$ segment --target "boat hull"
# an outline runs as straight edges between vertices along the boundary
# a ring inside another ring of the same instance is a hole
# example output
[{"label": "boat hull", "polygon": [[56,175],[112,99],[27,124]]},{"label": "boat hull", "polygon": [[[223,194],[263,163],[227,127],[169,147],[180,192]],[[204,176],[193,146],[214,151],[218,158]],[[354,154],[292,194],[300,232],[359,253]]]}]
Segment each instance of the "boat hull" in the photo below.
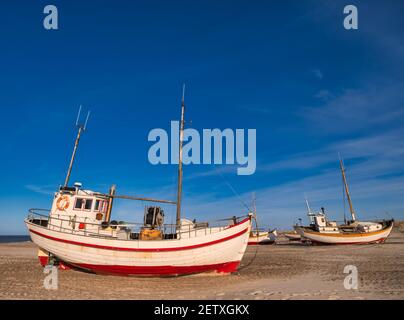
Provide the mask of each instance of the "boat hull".
[{"label": "boat hull", "polygon": [[25,220],[32,239],[43,251],[50,253],[65,265],[100,274],[155,276],[172,276],[213,271],[221,273],[230,273],[236,271],[244,254],[247,244],[251,225],[250,217],[233,226],[216,232],[181,239],[145,241],[139,240],[122,240],[107,238],[99,238],[76,234],[70,234],[42,227]]},{"label": "boat hull", "polygon": [[300,241],[301,239],[301,235],[299,234],[289,233],[285,233],[284,236],[290,241]]},{"label": "boat hull", "polygon": [[248,241],[248,245],[270,245],[275,243],[275,241],[274,240],[266,239],[265,240],[257,241],[251,241],[253,240]]},{"label": "boat hull", "polygon": [[324,233],[312,230],[311,228],[305,227],[297,227],[296,230],[299,233],[303,240],[309,240],[313,243],[322,244],[339,245],[358,244],[362,244],[381,243],[385,241],[391,232],[393,226],[393,222],[389,222],[387,226],[381,230],[372,232],[364,233]]},{"label": "boat hull", "polygon": [[275,236],[271,235],[267,232],[257,235],[259,236],[255,235],[250,236],[248,241],[248,245],[267,245],[274,244],[275,242]]}]

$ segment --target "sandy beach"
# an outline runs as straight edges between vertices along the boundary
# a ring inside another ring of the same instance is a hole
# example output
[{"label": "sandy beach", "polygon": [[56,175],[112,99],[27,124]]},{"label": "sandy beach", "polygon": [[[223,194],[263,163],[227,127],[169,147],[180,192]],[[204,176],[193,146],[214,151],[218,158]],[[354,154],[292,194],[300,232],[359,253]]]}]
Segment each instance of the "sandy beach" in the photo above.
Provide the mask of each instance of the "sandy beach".
[{"label": "sandy beach", "polygon": [[[293,244],[283,241],[276,245],[264,246],[250,246],[247,250],[238,274],[226,275],[205,274],[170,278],[145,278],[106,276],[95,275],[73,270],[59,272],[59,290],[47,290],[42,286],[45,276],[36,256],[37,248],[32,242],[0,244],[0,299],[154,299],[274,299],[323,299],[327,300],[348,299],[404,299],[404,233],[395,228],[385,244],[354,246],[308,246],[297,243]],[[358,268],[359,286],[357,290],[345,290],[343,283],[346,276],[343,272],[345,265],[353,265]]]}]

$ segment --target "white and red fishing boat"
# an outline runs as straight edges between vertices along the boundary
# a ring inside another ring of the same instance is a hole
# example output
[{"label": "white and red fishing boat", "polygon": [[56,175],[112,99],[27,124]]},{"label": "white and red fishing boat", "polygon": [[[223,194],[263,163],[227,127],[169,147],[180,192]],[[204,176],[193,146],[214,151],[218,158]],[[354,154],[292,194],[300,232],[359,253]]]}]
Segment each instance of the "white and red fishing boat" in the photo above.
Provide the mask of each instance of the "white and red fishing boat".
[{"label": "white and red fishing boat", "polygon": [[366,222],[356,221],[356,214],[353,207],[350,195],[344,166],[341,158],[340,161],[340,166],[342,174],[344,189],[349,205],[352,220],[348,221],[341,225],[339,225],[334,221],[329,221],[323,207],[319,213],[313,213],[311,210],[306,198],[306,202],[308,211],[308,215],[311,222],[310,226],[294,226],[297,233],[302,237],[302,241],[309,241],[315,244],[358,244],[383,243],[387,238],[391,232],[394,223],[394,219],[377,221]]},{"label": "white and red fishing boat", "polygon": [[[212,271],[222,273],[230,273],[236,271],[246,250],[251,227],[251,213],[243,217],[234,217],[226,221],[225,225],[212,225],[206,222],[199,222],[181,218],[182,161],[182,145],[184,125],[184,98],[182,106],[179,148],[178,193],[176,202],[163,200],[117,195],[113,185],[108,194],[85,190],[79,182],[69,187],[70,175],[81,133],[85,131],[88,115],[84,125],[78,125],[79,129],[72,157],[64,185],[55,194],[51,210],[32,209],[25,221],[32,240],[39,248],[39,257],[41,264],[56,264],[63,268],[75,268],[101,274],[160,276],[172,276]],[[176,204],[176,224],[164,224],[164,210],[159,206],[154,205],[145,207],[144,219],[143,223],[124,223],[111,220],[113,201],[118,198],[147,201],[153,203]]]}]

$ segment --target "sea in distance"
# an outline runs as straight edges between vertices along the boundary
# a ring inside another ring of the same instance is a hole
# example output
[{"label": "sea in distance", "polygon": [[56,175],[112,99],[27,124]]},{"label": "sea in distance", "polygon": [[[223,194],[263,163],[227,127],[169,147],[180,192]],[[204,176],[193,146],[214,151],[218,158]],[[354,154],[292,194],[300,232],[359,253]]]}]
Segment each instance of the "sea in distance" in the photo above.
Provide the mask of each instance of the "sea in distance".
[{"label": "sea in distance", "polygon": [[31,241],[30,236],[26,235],[0,235],[0,243],[7,243],[20,242],[24,242]]}]

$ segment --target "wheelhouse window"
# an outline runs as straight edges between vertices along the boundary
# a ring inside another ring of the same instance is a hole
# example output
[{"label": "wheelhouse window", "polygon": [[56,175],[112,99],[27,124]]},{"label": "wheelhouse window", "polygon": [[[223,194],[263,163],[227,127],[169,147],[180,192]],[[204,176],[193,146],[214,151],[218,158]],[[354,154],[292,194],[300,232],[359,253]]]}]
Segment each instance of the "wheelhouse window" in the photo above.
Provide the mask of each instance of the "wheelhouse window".
[{"label": "wheelhouse window", "polygon": [[82,210],[83,205],[85,201],[85,199],[81,198],[77,198],[76,201],[74,208],[74,209],[81,210]]},{"label": "wheelhouse window", "polygon": [[100,200],[96,200],[95,205],[94,211],[98,212],[101,211],[102,207],[102,201]]},{"label": "wheelhouse window", "polygon": [[74,208],[76,210],[80,210],[91,211],[93,201],[92,199],[76,198],[76,200]]},{"label": "wheelhouse window", "polygon": [[86,199],[85,203],[84,210],[89,211],[91,211],[92,205],[93,200],[91,199]]}]

